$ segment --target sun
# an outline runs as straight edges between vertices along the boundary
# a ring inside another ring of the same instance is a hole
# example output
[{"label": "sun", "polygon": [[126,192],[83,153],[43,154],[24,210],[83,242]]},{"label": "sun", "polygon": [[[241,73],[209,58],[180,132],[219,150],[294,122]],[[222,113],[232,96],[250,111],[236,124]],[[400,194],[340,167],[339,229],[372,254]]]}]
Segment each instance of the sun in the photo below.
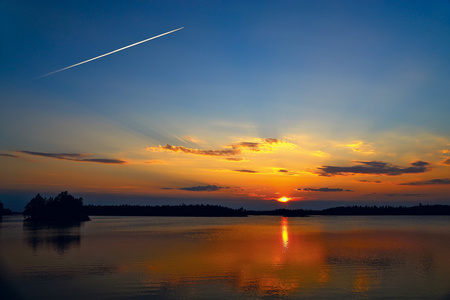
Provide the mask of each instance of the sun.
[{"label": "sun", "polygon": [[276,201],[283,202],[284,203],[289,201],[290,199],[286,197],[282,197],[280,198]]}]

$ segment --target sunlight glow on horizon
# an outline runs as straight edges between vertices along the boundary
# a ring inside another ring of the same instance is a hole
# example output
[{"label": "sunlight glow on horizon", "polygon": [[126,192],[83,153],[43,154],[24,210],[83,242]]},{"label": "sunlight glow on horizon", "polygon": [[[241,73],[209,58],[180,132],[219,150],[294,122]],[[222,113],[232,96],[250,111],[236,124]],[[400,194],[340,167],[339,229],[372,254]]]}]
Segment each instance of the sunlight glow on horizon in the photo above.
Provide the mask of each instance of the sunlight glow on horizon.
[{"label": "sunlight glow on horizon", "polygon": [[290,198],[286,197],[282,197],[278,199],[279,202],[283,202],[284,203],[290,201]]}]

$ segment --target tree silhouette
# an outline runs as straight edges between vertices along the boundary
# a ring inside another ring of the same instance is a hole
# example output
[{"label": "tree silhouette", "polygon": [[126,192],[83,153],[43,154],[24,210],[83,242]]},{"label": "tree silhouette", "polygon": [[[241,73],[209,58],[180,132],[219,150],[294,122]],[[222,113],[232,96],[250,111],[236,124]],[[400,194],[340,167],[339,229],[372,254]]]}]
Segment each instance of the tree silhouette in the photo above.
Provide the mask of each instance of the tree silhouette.
[{"label": "tree silhouette", "polygon": [[11,215],[12,213],[12,211],[10,209],[4,208],[4,206],[2,202],[0,200],[0,218],[3,215]]},{"label": "tree silhouette", "polygon": [[30,202],[26,205],[23,213],[25,216],[32,217],[37,217],[43,214],[44,214],[46,205],[46,200],[38,193],[34,198],[30,200]]},{"label": "tree silhouette", "polygon": [[38,193],[25,207],[23,214],[30,220],[61,221],[85,221],[90,220],[83,210],[83,198],[75,198],[66,191],[60,193],[54,198],[45,199]]}]

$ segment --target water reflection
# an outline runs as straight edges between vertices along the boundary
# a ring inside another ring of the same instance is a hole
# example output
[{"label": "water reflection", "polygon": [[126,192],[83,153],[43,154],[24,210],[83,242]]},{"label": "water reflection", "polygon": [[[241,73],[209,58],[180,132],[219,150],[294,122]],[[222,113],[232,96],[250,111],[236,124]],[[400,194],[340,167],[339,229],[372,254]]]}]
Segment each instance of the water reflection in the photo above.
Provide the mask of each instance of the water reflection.
[{"label": "water reflection", "polygon": [[287,250],[289,241],[288,228],[288,222],[287,217],[282,217],[281,221],[282,227],[281,235],[283,247]]},{"label": "water reflection", "polygon": [[[289,298],[318,296],[338,298],[351,294],[355,297],[381,297],[378,295],[403,294],[410,296],[427,295],[433,290],[438,294],[445,291],[445,284],[437,274],[449,274],[450,263],[445,258],[449,243],[442,244],[443,237],[449,237],[448,233],[443,236],[406,230],[347,230],[335,232],[317,232],[306,226],[299,226],[296,219],[289,219],[294,225],[288,223],[288,217],[278,221],[278,226],[267,226],[263,224],[252,226],[244,225],[232,226],[218,232],[210,232],[204,235],[197,235],[193,244],[179,237],[173,245],[170,241],[164,248],[164,253],[154,254],[146,258],[147,278],[144,283],[157,294],[166,288],[179,291],[194,286],[200,289],[208,285],[219,285],[222,290],[234,291],[238,295],[244,294],[250,297]],[[410,289],[411,283],[417,284],[422,289]],[[430,285],[429,290],[422,288]]]},{"label": "water reflection", "polygon": [[[153,245],[146,245],[149,252],[146,262],[147,275],[146,286],[160,293],[170,282],[171,289],[179,290],[189,286],[203,287],[205,285],[222,285],[221,290],[226,289],[242,295],[242,293],[259,297],[282,297],[291,295],[298,290],[323,284],[328,278],[328,268],[325,262],[324,253],[318,240],[307,235],[299,233],[290,236],[287,218],[277,219],[277,224],[267,224],[230,226],[216,231],[211,231],[203,235],[196,233],[195,243],[179,237],[172,241],[164,239],[165,245],[161,247],[162,252],[155,249]],[[161,240],[156,237],[152,240]]]},{"label": "water reflection", "polygon": [[[238,219],[172,218],[124,218],[102,218],[86,224],[80,229],[80,224],[71,227],[23,226],[24,240],[30,247],[19,247],[23,243],[3,243],[3,254],[11,259],[7,266],[16,274],[17,286],[26,286],[31,299],[36,299],[35,295],[47,295],[49,285],[54,299],[104,298],[209,299],[378,299],[390,298],[441,299],[449,295],[450,261],[447,254],[450,249],[450,220],[445,220],[446,230],[436,230],[428,226],[429,219],[408,221],[387,229],[383,220],[378,221],[383,227],[376,227],[366,218],[351,228],[342,228],[342,222],[357,218],[291,218],[259,217]],[[11,232],[8,237],[20,236]],[[74,247],[79,247],[77,251],[68,251]],[[80,230],[84,243],[80,243]],[[3,234],[10,232],[3,227]],[[408,224],[415,224],[411,229]]]},{"label": "water reflection", "polygon": [[59,223],[57,224],[45,222],[24,222],[23,225],[24,238],[29,246],[36,252],[42,248],[55,250],[59,255],[63,255],[73,247],[80,247],[81,236],[80,233],[81,222]]}]

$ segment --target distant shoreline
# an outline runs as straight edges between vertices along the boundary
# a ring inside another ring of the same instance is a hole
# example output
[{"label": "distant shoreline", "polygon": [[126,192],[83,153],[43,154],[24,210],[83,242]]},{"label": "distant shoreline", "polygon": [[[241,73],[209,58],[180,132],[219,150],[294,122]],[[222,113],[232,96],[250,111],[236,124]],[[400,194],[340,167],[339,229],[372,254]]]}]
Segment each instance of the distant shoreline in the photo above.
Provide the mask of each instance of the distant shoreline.
[{"label": "distant shoreline", "polygon": [[[233,217],[266,216],[302,217],[317,216],[390,216],[443,216],[450,215],[450,205],[420,205],[408,207],[404,206],[346,206],[334,207],[320,210],[302,209],[285,209],[263,210],[247,210],[243,208],[235,209],[218,205],[175,205],[153,206],[125,205],[85,205],[82,209],[87,218],[66,218],[66,216],[52,217],[42,217],[26,218],[25,221],[72,221],[76,219],[78,221],[88,221],[90,216],[140,216],[195,217]],[[11,212],[2,216],[24,214],[19,212]]]},{"label": "distant shoreline", "polygon": [[450,215],[450,205],[421,205],[409,207],[400,206],[396,207],[388,206],[346,206],[336,207],[320,210],[286,209],[265,210],[263,211],[256,210],[236,209],[215,205],[182,205],[150,206],[128,205],[108,205],[104,206],[98,205],[88,205],[83,207],[84,211],[87,215],[106,216],[146,216],[197,217],[245,217],[253,215],[279,216],[292,217],[306,217],[316,215],[323,215],[330,216],[334,215],[349,216],[393,215]]}]

